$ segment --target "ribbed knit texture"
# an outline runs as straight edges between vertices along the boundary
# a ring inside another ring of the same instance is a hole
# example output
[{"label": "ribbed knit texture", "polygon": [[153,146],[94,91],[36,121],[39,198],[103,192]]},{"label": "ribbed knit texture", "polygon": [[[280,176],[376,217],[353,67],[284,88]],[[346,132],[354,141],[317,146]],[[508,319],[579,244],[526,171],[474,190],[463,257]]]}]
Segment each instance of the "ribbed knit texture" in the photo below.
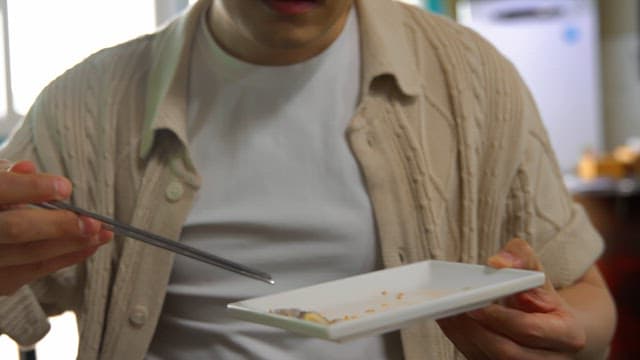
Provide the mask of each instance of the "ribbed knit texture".
[{"label": "ribbed knit texture", "polygon": [[[581,209],[572,205],[533,101],[513,66],[476,34],[446,19],[388,0],[357,0],[361,29],[363,68],[362,100],[346,135],[361,167],[374,210],[384,265],[389,267],[426,259],[482,263],[514,235],[528,240],[538,252],[552,282],[560,287],[569,285],[583,274],[602,251],[602,242]],[[44,91],[7,147],[0,152],[0,158],[34,160],[42,170],[65,175],[74,181],[73,201],[79,205],[176,239],[199,183],[184,141],[186,80],[190,34],[207,2],[196,3],[193,14],[185,15],[160,32],[96,54],[55,81]],[[34,344],[49,329],[45,314],[71,309],[78,313],[80,333],[79,359],[142,359],[153,334],[171,269],[171,254],[132,240],[118,238],[82,265],[59,272],[20,290],[13,296],[0,298],[0,330],[23,344]],[[433,321],[423,321],[401,331],[406,359],[456,359],[462,357]],[[168,184],[180,183],[185,189],[182,199],[170,201],[164,194]],[[154,94],[162,94],[156,109],[147,107],[155,101]],[[183,50],[177,61],[173,52]]]}]

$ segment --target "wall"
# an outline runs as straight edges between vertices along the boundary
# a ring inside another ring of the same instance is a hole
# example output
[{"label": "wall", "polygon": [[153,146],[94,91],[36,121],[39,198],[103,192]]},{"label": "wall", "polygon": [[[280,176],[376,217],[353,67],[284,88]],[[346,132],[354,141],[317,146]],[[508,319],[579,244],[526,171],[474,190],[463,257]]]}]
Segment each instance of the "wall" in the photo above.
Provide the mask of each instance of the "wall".
[{"label": "wall", "polygon": [[604,117],[605,143],[608,149],[624,143],[631,136],[640,136],[640,62],[639,51],[640,43],[638,34],[638,19],[640,15],[638,0],[600,0],[599,4],[601,31],[601,51]]}]

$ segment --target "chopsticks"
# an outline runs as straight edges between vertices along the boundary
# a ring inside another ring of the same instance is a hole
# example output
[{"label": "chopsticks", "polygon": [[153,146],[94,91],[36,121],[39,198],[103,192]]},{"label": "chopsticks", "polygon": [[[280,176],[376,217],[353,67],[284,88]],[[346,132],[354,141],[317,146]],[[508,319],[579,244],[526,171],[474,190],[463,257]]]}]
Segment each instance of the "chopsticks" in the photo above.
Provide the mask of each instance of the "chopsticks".
[{"label": "chopsticks", "polygon": [[50,202],[37,203],[31,204],[41,208],[53,210],[58,209],[67,210],[83,216],[89,217],[99,221],[104,224],[106,229],[114,232],[114,233],[142,241],[146,243],[215,266],[219,267],[244,276],[265,282],[272,285],[275,283],[270,274],[257,270],[248,267],[203,251],[198,249],[147,231],[119,222],[115,220],[60,201],[48,201]]}]

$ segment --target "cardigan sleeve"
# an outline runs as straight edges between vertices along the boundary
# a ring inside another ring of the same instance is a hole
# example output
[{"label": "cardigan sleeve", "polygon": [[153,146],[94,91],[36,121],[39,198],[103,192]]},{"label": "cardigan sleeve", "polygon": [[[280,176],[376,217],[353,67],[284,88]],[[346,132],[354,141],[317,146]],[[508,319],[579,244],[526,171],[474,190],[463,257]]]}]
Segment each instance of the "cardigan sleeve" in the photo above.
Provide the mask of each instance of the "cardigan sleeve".
[{"label": "cardigan sleeve", "polygon": [[[501,176],[493,179],[490,187],[504,186],[506,212],[500,220],[503,227],[499,242],[503,243],[516,236],[528,241],[541,259],[547,275],[556,287],[565,287],[575,282],[593,265],[603,251],[604,245],[600,236],[591,224],[584,210],[573,201],[566,187],[546,130],[533,97],[514,65],[478,34],[471,31],[466,33],[470,38],[469,49],[476,49],[480,61],[470,77],[480,84],[474,92],[475,98],[482,105],[478,113],[485,115],[479,130],[486,141],[479,145],[485,153],[484,167],[496,169]],[[499,146],[492,150],[492,144],[504,145],[503,150]],[[468,56],[469,63],[473,64],[474,56]],[[489,222],[496,220],[483,218]]]},{"label": "cardigan sleeve", "polygon": [[[47,334],[50,328],[45,312],[34,293],[30,285],[25,285],[12,295],[0,297],[0,333],[7,335],[20,344],[24,346],[32,345]],[[36,160],[29,124],[32,119],[25,119],[17,128],[0,150],[0,158],[9,160],[14,162],[20,160]]]},{"label": "cardigan sleeve", "polygon": [[527,88],[522,84],[524,132],[522,136],[524,143],[524,152],[511,191],[513,196],[509,197],[519,204],[510,207],[517,210],[514,215],[521,218],[523,223],[521,235],[532,244],[541,260],[547,274],[555,287],[565,287],[575,282],[591,267],[602,253],[604,246],[602,238],[594,228],[582,207],[574,202],[564,184],[563,177],[533,99]]},{"label": "cardigan sleeve", "polygon": [[[72,266],[34,281],[30,284],[24,286],[11,296],[0,296],[0,333],[5,334],[21,345],[26,346],[33,345],[48,333],[50,327],[47,316],[60,313],[73,307],[75,292],[71,290],[77,282],[76,267]],[[47,131],[35,131],[39,127],[47,127],[46,122],[51,120],[44,115],[51,109],[47,109],[45,96],[41,95],[36,101],[26,116],[16,128],[0,150],[0,159],[7,159],[13,162],[24,160],[31,160],[40,171],[64,174],[58,162],[45,163],[46,160],[56,157],[55,135]]]},{"label": "cardigan sleeve", "polygon": [[11,296],[4,296],[0,297],[0,334],[6,334],[19,344],[23,346],[29,346],[34,344],[46,335],[50,329],[50,325],[48,321],[47,317],[31,289],[29,286],[24,286]]}]

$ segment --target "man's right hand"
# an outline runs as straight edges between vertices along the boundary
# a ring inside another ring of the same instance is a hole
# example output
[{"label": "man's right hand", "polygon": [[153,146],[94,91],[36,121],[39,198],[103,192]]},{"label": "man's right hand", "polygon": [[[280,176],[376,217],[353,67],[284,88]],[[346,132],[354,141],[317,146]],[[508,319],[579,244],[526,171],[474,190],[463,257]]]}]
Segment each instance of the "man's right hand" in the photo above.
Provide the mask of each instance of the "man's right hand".
[{"label": "man's right hand", "polygon": [[112,232],[102,229],[101,222],[64,210],[49,210],[25,206],[29,204],[70,198],[72,187],[70,180],[60,176],[38,173],[33,163],[26,161],[15,163],[8,171],[0,171],[0,295],[11,295],[24,285],[53,272],[80,262],[95,253],[98,247],[109,241],[113,236]]}]

